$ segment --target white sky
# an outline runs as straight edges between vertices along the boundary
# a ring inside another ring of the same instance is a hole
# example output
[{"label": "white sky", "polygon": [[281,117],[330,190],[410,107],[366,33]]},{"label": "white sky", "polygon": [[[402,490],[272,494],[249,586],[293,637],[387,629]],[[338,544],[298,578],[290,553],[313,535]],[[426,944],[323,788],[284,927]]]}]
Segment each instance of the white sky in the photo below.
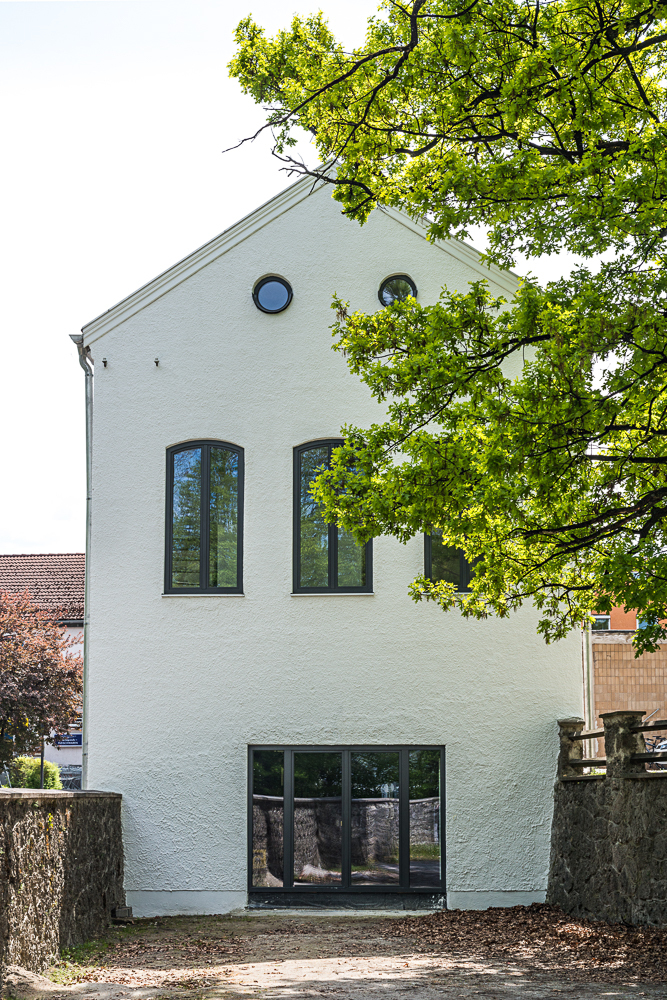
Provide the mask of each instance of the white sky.
[{"label": "white sky", "polygon": [[[223,156],[221,151],[263,124],[263,114],[227,75],[226,66],[234,51],[233,28],[248,11],[271,32],[288,25],[292,14],[318,10],[319,0],[74,0],[0,0],[0,421],[2,446],[0,470],[0,549],[1,553],[83,551],[85,498],[84,379],[69,335],[78,333],[82,325],[212,237],[287,185],[264,141]],[[361,42],[366,17],[377,9],[375,0],[334,0],[331,24],[347,45]]]},{"label": "white sky", "polygon": [[348,48],[362,41],[366,18],[375,12],[378,0],[187,0],[0,0],[0,257],[0,425],[2,432],[0,487],[0,549],[1,553],[83,551],[85,494],[84,377],[68,335],[282,189],[288,182],[262,140],[223,156],[221,151],[263,124],[263,114],[227,75],[226,66],[234,51],[233,28],[249,11],[270,33],[289,24],[292,14],[325,9],[336,34]]}]

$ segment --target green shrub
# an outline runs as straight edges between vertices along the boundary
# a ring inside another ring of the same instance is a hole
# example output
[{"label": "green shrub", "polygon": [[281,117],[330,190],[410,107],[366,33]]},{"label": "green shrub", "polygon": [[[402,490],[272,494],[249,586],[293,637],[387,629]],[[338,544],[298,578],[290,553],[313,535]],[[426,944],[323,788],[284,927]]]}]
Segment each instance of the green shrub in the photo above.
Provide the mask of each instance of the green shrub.
[{"label": "green shrub", "polygon": [[[9,768],[12,787],[20,788],[40,788],[40,757],[19,756],[13,759]],[[44,760],[44,789],[62,789],[62,784],[60,778],[60,770],[57,764]]]}]

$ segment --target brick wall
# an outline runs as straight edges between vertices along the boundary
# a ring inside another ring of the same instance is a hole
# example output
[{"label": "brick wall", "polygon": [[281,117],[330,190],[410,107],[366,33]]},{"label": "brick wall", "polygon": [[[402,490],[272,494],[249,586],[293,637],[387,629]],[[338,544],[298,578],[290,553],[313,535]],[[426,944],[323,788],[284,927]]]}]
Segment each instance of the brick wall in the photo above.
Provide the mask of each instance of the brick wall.
[{"label": "brick wall", "polygon": [[629,710],[643,710],[649,715],[657,709],[656,718],[667,718],[667,646],[663,646],[656,653],[645,653],[635,660],[632,644],[633,632],[623,633],[592,633],[595,726],[601,726],[600,716],[603,712]]}]

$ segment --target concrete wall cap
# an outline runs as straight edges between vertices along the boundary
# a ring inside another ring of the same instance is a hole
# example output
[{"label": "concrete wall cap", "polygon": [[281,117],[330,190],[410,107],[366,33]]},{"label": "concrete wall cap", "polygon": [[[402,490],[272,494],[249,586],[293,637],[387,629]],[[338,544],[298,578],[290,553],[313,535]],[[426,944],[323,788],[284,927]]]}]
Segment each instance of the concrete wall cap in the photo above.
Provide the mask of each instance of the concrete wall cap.
[{"label": "concrete wall cap", "polygon": [[2,788],[0,791],[0,797],[7,799],[19,799],[23,798],[28,799],[43,799],[50,798],[63,799],[86,798],[101,797],[122,799],[121,793],[93,790],[74,790]]},{"label": "concrete wall cap", "polygon": [[643,718],[646,714],[646,710],[620,710],[616,711],[601,713],[600,718],[605,719],[610,719],[614,717],[632,717],[639,716]]}]

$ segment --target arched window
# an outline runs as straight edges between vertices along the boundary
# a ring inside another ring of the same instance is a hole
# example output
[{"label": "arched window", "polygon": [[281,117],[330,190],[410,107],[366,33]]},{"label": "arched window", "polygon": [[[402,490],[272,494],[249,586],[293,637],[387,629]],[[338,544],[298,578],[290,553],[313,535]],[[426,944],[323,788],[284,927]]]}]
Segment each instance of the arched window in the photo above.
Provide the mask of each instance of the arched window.
[{"label": "arched window", "polygon": [[470,582],[475,568],[468,562],[462,549],[442,544],[442,529],[434,529],[431,533],[425,534],[425,565],[424,574],[426,578],[435,582],[444,581],[455,584],[458,592],[466,592],[470,590]]},{"label": "arched window", "polygon": [[321,470],[329,466],[333,449],[342,445],[344,441],[337,439],[307,443],[294,449],[294,576],[293,589],[295,593],[344,592],[372,592],[372,541],[359,547],[351,534],[334,524],[327,524],[310,493],[311,484]]},{"label": "arched window", "polygon": [[225,442],[206,440],[190,442],[170,448],[167,452],[166,566],[165,573],[165,593],[242,593],[243,467],[243,449]]}]

